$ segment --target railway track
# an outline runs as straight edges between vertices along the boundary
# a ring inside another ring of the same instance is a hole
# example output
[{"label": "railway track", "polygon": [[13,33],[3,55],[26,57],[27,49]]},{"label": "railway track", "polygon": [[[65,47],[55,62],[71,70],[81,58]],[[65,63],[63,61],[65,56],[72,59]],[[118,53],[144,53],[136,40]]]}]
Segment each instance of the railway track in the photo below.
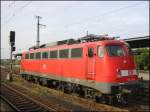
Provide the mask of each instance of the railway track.
[{"label": "railway track", "polygon": [[57,111],[56,109],[49,107],[48,106],[41,103],[22,93],[16,90],[5,84],[1,83],[0,86],[1,86],[1,90],[0,97],[12,107],[14,111],[21,112],[37,112],[35,111],[42,112],[46,112],[53,111],[53,112]]}]

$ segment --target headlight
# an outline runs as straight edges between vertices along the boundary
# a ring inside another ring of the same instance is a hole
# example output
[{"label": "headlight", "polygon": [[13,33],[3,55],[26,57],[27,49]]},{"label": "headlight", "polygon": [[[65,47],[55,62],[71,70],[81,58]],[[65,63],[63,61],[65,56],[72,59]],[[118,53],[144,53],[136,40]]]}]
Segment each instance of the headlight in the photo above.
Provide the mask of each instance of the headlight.
[{"label": "headlight", "polygon": [[135,68],[133,71],[133,75],[137,75],[137,72]]},{"label": "headlight", "polygon": [[121,76],[128,76],[128,70],[121,70]]},{"label": "headlight", "polygon": [[139,75],[139,71],[135,69],[133,71],[133,75]]}]

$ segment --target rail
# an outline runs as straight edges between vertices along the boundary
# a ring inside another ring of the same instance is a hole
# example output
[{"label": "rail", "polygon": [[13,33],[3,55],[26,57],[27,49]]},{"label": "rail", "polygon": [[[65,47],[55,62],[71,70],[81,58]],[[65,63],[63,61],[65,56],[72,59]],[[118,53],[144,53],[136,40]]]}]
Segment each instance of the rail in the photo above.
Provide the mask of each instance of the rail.
[{"label": "rail", "polygon": [[48,106],[43,104],[38,101],[37,101],[30,97],[18,91],[3,83],[0,84],[1,86],[1,90],[0,97],[14,109],[15,111],[20,112],[33,112],[37,111],[42,112],[46,112],[53,111],[53,112],[57,111],[56,109],[49,107]]}]

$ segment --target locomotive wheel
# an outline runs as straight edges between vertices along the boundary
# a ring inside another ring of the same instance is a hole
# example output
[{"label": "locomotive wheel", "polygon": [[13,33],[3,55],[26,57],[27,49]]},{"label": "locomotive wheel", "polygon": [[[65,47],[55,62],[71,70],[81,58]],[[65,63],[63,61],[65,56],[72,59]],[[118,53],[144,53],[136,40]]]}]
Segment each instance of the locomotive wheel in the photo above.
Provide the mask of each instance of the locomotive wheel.
[{"label": "locomotive wheel", "polygon": [[40,79],[37,81],[39,81],[39,85],[45,86],[43,84],[42,78],[38,78]]},{"label": "locomotive wheel", "polygon": [[119,104],[118,101],[117,97],[114,95],[112,97],[111,105],[117,106]]},{"label": "locomotive wheel", "polygon": [[[64,83],[60,81],[59,81],[55,87],[58,91],[59,90],[60,90],[64,92]],[[54,89],[54,86],[52,86],[53,87]]]},{"label": "locomotive wheel", "polygon": [[95,101],[98,102],[100,102],[101,96],[96,95],[95,97]]},{"label": "locomotive wheel", "polygon": [[125,94],[120,94],[116,96],[117,100],[117,102],[119,105],[126,106],[128,103],[128,94],[127,94],[123,93]]},{"label": "locomotive wheel", "polygon": [[79,95],[80,97],[84,97],[85,95],[85,93],[82,89],[80,92],[79,90]]},{"label": "locomotive wheel", "polygon": [[49,88],[53,88],[52,80],[47,80],[47,87]]},{"label": "locomotive wheel", "polygon": [[79,97],[85,97],[85,92],[82,87],[83,86],[79,86],[78,90],[77,91],[78,95],[79,93]]},{"label": "locomotive wheel", "polygon": [[107,95],[103,94],[101,99],[102,101],[101,102],[105,104],[109,104],[109,97]]},{"label": "locomotive wheel", "polygon": [[71,85],[67,84],[65,84],[64,87],[64,92],[69,94],[73,92],[72,91]]},{"label": "locomotive wheel", "polygon": [[112,100],[110,100],[108,95],[104,94],[100,95],[102,96],[95,96],[95,101],[101,103],[106,104],[110,104],[110,101]]},{"label": "locomotive wheel", "polygon": [[122,94],[122,105],[126,106],[128,103],[128,94]]}]

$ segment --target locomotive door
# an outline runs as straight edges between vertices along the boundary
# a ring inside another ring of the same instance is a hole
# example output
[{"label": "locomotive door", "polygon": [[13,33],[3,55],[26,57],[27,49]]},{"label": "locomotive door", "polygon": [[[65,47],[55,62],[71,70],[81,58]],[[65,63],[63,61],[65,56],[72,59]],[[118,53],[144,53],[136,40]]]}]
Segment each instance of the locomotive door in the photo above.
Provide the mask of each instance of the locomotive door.
[{"label": "locomotive door", "polygon": [[87,49],[87,78],[86,76],[87,80],[95,80],[96,71],[95,68],[96,70],[95,63],[96,65],[96,60],[94,59],[96,59],[94,47],[92,46],[88,46]]}]

